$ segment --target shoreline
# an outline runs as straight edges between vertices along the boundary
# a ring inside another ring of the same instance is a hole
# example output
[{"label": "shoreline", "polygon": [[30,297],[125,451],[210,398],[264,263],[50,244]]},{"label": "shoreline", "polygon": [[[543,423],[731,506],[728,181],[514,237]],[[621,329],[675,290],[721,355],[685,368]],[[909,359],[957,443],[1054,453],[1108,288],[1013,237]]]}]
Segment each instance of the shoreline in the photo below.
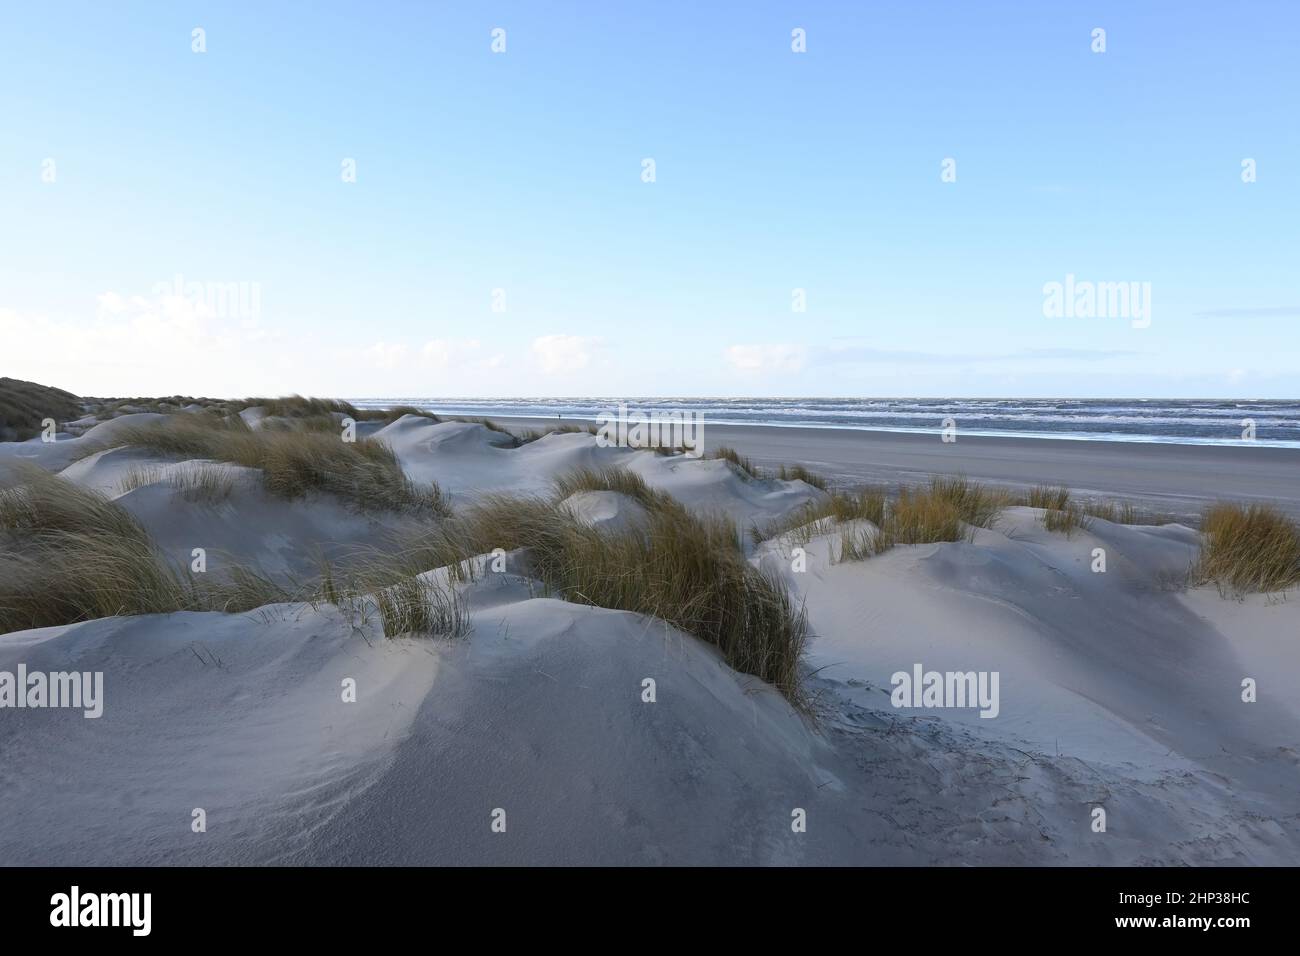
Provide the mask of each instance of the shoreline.
[{"label": "shoreline", "polygon": [[[802,464],[838,485],[918,483],[934,474],[961,475],[997,486],[1022,490],[1035,485],[1065,485],[1083,497],[1096,496],[1127,502],[1183,520],[1197,518],[1203,507],[1218,500],[1272,504],[1291,516],[1300,516],[1300,449],[1270,446],[1220,445],[962,435],[954,443],[944,443],[934,434],[859,430],[780,425],[705,425],[706,447],[730,446],[759,465]],[[493,415],[492,419],[512,428],[546,428],[561,424],[588,423],[585,419]]]}]

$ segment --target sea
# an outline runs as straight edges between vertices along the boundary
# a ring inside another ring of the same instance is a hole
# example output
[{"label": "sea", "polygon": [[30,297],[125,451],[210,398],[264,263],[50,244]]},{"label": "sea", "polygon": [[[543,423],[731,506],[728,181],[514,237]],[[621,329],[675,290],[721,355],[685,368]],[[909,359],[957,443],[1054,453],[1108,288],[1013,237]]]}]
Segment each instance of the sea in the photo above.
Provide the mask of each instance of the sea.
[{"label": "sea", "polygon": [[955,420],[959,434],[1052,439],[1300,447],[1300,401],[1265,400],[1253,401],[1133,399],[1085,399],[781,398],[441,398],[405,397],[353,399],[357,407],[374,408],[408,405],[447,415],[494,417],[522,416],[593,422],[599,413],[615,411],[620,403],[642,412],[679,410],[700,412],[706,424],[755,425],[939,434],[947,418]]}]

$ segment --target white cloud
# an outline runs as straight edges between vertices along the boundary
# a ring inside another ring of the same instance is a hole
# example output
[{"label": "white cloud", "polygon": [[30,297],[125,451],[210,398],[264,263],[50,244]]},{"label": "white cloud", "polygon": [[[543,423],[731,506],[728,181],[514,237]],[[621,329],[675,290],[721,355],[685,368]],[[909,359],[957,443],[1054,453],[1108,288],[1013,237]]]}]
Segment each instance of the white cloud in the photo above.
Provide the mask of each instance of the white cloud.
[{"label": "white cloud", "polygon": [[425,343],[421,350],[421,359],[424,365],[435,369],[444,370],[455,364],[457,366],[498,367],[504,359],[503,355],[482,356],[482,343],[476,339],[434,339]]},{"label": "white cloud", "polygon": [[565,335],[550,335],[534,339],[532,346],[534,357],[543,372],[547,374],[565,374],[581,370],[588,367],[592,360],[592,352],[599,343],[598,339]]},{"label": "white cloud", "polygon": [[724,353],[726,361],[737,371],[748,373],[771,372],[798,372],[806,365],[808,356],[807,350],[804,346],[788,344],[747,344],[730,346]]},{"label": "white cloud", "polygon": [[200,392],[236,369],[248,369],[250,353],[266,345],[267,333],[246,328],[238,319],[222,318],[186,297],[172,295],[138,296],[109,291],[96,296],[93,318],[73,318],[25,313],[0,307],[0,332],[7,374],[25,373],[25,377],[92,394],[137,393],[152,389],[162,395],[182,389]]},{"label": "white cloud", "polygon": [[405,364],[409,351],[408,347],[402,343],[389,343],[380,341],[373,344],[362,353],[368,364],[375,368],[383,370],[394,370]]}]

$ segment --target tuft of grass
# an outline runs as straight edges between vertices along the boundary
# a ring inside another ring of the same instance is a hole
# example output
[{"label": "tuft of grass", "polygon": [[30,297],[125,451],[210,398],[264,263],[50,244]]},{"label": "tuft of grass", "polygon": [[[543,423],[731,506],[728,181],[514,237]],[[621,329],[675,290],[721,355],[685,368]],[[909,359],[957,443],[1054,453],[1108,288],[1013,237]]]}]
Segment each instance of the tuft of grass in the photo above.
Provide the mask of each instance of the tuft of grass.
[{"label": "tuft of grass", "polygon": [[175,469],[168,474],[166,481],[169,486],[178,492],[183,499],[192,503],[215,504],[228,500],[233,494],[236,484],[236,477],[225,468],[204,464],[198,464],[187,468]]},{"label": "tuft of grass", "polygon": [[1027,504],[1032,507],[1062,511],[1068,507],[1070,502],[1070,491],[1066,487],[1040,485],[1032,488],[1028,493]]},{"label": "tuft of grass", "polygon": [[266,416],[276,418],[303,418],[329,416],[337,413],[359,420],[362,413],[350,403],[340,400],[316,398],[307,398],[297,394],[275,398],[253,397],[244,399],[242,404],[246,407],[259,407],[263,409]]},{"label": "tuft of grass", "polygon": [[434,413],[409,405],[399,405],[384,409],[360,410],[361,418],[355,420],[382,420],[391,423],[407,415],[413,415],[429,419],[436,423],[443,420]]},{"label": "tuft of grass", "polygon": [[163,470],[160,465],[139,465],[131,467],[124,475],[118,484],[118,490],[120,494],[125,494],[140,488],[160,481],[163,476]]},{"label": "tuft of grass", "polygon": [[[916,503],[909,507],[917,507],[924,503],[925,507],[931,507],[929,500],[950,504],[962,521],[977,527],[988,528],[992,526],[999,512],[1009,504],[1011,498],[1005,492],[993,489],[962,476],[948,477],[934,476],[929,479],[928,494],[919,495],[915,492],[900,493],[900,501],[904,494],[916,499]],[[953,537],[938,540],[958,540]]]},{"label": "tuft of grass", "polygon": [[1042,522],[1047,531],[1064,533],[1068,536],[1081,529],[1086,530],[1088,526],[1089,518],[1081,509],[1071,503],[1059,508],[1047,508],[1042,514]]},{"label": "tuft of grass", "polygon": [[1192,576],[1197,583],[1215,582],[1223,593],[1240,594],[1283,590],[1300,582],[1300,527],[1275,508],[1264,505],[1245,505],[1221,503],[1207,508],[1202,517],[1203,546]]},{"label": "tuft of grass", "polygon": [[519,445],[527,444],[552,434],[563,434],[580,433],[597,434],[598,430],[594,425],[581,426],[570,424],[561,424],[541,429],[525,429],[517,434]]},{"label": "tuft of grass", "polygon": [[62,422],[78,418],[83,414],[81,399],[63,390],[27,381],[0,376],[0,441],[22,441],[40,434],[42,421],[48,417]]},{"label": "tuft of grass", "polygon": [[884,552],[895,542],[879,527],[874,531],[858,527],[849,526],[842,529],[838,556],[833,557],[835,562],[860,561]]},{"label": "tuft of grass", "polygon": [[749,531],[755,544],[777,537],[788,537],[793,544],[805,544],[814,536],[825,531],[824,524],[827,519],[842,523],[862,519],[870,521],[878,527],[884,523],[886,511],[886,494],[882,488],[863,488],[855,490],[830,492],[824,499],[808,502],[762,528],[755,526]]},{"label": "tuft of grass", "polygon": [[[803,608],[796,608],[783,584],[747,563],[735,525],[724,518],[695,516],[669,498],[650,491],[645,526],[616,532],[588,527],[575,520],[555,497],[485,496],[409,544],[397,560],[405,566],[447,567],[454,580],[473,576],[467,560],[499,548],[508,552],[521,551],[530,571],[553,593],[567,600],[655,616],[718,647],[730,666],[768,681],[797,703],[801,698],[798,664],[808,634]],[[562,478],[556,496],[576,490],[618,490],[625,478],[611,473],[580,473]]]},{"label": "tuft of grass", "polygon": [[241,571],[226,578],[204,576],[201,581],[160,557],[145,529],[123,508],[103,496],[31,466],[19,468],[18,483],[0,491],[0,633],[124,614],[165,613],[180,610],[246,610],[289,598],[283,588],[254,571]]},{"label": "tuft of grass", "polygon": [[373,599],[377,607],[383,633],[388,639],[403,636],[438,636],[452,638],[464,636],[472,627],[464,600],[454,587],[444,587],[423,577],[413,575],[402,578],[392,585],[374,592]]},{"label": "tuft of grass", "polygon": [[119,493],[124,494],[142,487],[160,482],[177,491],[184,500],[195,503],[215,504],[229,499],[233,493],[236,485],[236,477],[223,467],[195,461],[189,467],[167,471],[155,464],[133,466],[123,477],[118,486]]},{"label": "tuft of grass", "polygon": [[1108,502],[1087,502],[1080,505],[1084,514],[1118,524],[1129,525],[1161,525],[1171,523],[1178,520],[1171,515],[1141,510],[1130,502]]},{"label": "tuft of grass", "polygon": [[1135,506],[1128,502],[1118,503],[1109,502],[1091,502],[1081,505],[1081,509],[1087,515],[1114,523],[1128,525],[1142,523],[1142,518]]},{"label": "tuft of grass", "polygon": [[556,534],[547,534],[530,546],[544,581],[568,600],[656,616],[718,647],[729,666],[768,681],[793,700],[799,699],[798,664],[806,641],[807,625],[802,608],[796,609],[783,583],[751,566],[744,558],[734,524],[720,517],[701,518],[679,508],[651,510],[647,528],[611,534],[564,521]]},{"label": "tuft of grass", "polygon": [[757,470],[750,459],[740,455],[735,449],[728,446],[719,446],[709,453],[705,457],[724,460],[730,463],[741,476],[747,478],[753,478],[757,476]]},{"label": "tuft of grass", "polygon": [[952,486],[940,485],[938,490],[933,482],[929,490],[902,489],[890,508],[876,553],[879,553],[896,544],[918,544],[969,540],[974,534],[968,527],[977,524],[973,521],[968,521],[962,507],[971,508],[978,505],[980,510],[974,512],[975,517],[991,520],[985,513],[983,501],[967,488],[954,494]]},{"label": "tuft of grass", "polygon": [[812,486],[824,491],[828,489],[828,481],[823,477],[810,471],[801,464],[789,465],[782,464],[779,469],[777,475],[782,480],[800,480]]},{"label": "tuft of grass", "polygon": [[273,429],[253,431],[238,416],[220,421],[194,416],[178,416],[165,422],[122,429],[107,443],[99,443],[87,453],[124,445],[144,448],[161,455],[184,459],[204,459],[227,462],[261,470],[264,487],[270,494],[290,500],[314,493],[331,493],[361,509],[389,509],[445,517],[450,511],[447,500],[436,484],[419,485],[408,479],[391,449],[384,442],[368,439],[345,443],[339,434],[312,430],[300,431]]},{"label": "tuft of grass", "polygon": [[610,491],[622,494],[651,509],[677,507],[675,500],[665,493],[650,488],[639,474],[620,467],[608,467],[600,469],[579,468],[554,478],[553,484],[556,500],[561,501],[576,493],[583,491]]}]

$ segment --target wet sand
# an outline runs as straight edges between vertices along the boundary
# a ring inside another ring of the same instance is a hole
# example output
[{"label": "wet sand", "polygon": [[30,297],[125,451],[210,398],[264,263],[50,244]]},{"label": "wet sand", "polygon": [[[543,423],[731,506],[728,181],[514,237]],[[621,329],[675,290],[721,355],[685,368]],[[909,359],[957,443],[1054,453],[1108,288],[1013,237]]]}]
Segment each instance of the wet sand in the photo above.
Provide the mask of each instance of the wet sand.
[{"label": "wet sand", "polygon": [[[1080,495],[1126,501],[1185,520],[1197,515],[1205,504],[1217,500],[1271,503],[1300,518],[1300,449],[1242,446],[1216,446],[1021,438],[960,436],[954,443],[943,443],[937,435],[776,426],[704,425],[705,448],[729,445],[761,466],[800,462],[840,486],[861,483],[916,483],[933,474],[958,474],[1019,490],[1038,484],[1066,485]],[[554,427],[558,419],[494,416],[503,426]],[[582,419],[566,419],[569,423],[586,424]]]}]

